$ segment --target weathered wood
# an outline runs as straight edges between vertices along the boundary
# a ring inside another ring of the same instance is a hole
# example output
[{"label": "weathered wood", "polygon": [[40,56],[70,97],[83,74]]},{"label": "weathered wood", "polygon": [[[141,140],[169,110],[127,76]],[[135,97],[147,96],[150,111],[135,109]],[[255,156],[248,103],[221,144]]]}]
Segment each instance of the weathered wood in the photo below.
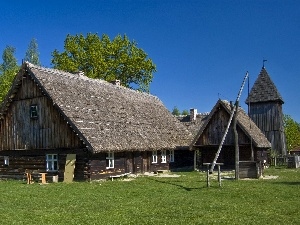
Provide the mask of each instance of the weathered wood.
[{"label": "weathered wood", "polygon": [[[237,117],[238,111],[236,111],[233,119],[233,123],[234,137],[235,154],[235,179],[238,180],[239,180],[239,148],[237,126]],[[239,107],[239,101],[235,101],[237,102],[235,103],[237,108]]]},{"label": "weathered wood", "polygon": [[240,167],[239,172],[239,178],[243,179],[244,178],[259,178],[260,172],[260,167],[259,162],[253,161],[240,161],[239,163]]},{"label": "weathered wood", "polygon": [[[10,105],[9,112],[4,119],[0,121],[0,128],[1,126],[0,134],[1,150],[26,149],[39,149],[62,148],[72,148],[76,147],[80,148],[84,147],[82,141],[77,136],[55,108],[51,100],[44,95],[37,85],[33,82],[29,76],[22,79],[22,85]],[[34,119],[30,118],[30,105],[38,105],[38,118]]]},{"label": "weathered wood", "polygon": [[[24,175],[26,170],[36,171],[37,173],[42,172],[46,172],[46,154],[50,153],[46,151],[38,153],[36,152],[30,151],[32,155],[27,152],[26,156],[21,154],[26,151],[21,150],[19,151],[9,151],[14,153],[14,155],[9,156],[9,165],[7,166],[0,163],[0,176],[8,178],[22,178]],[[88,160],[87,155],[79,154],[77,158],[76,164],[74,172],[74,180],[89,180],[89,173]],[[55,150],[58,155],[58,164],[59,170],[56,172],[47,172],[47,176],[59,175],[59,180],[63,180],[64,176],[64,172],[66,155],[68,155],[64,153],[60,155],[59,150]],[[52,149],[51,154],[55,154]],[[4,155],[8,155],[6,151]],[[0,150],[0,154],[2,153]],[[0,159],[1,161],[1,154]]]}]

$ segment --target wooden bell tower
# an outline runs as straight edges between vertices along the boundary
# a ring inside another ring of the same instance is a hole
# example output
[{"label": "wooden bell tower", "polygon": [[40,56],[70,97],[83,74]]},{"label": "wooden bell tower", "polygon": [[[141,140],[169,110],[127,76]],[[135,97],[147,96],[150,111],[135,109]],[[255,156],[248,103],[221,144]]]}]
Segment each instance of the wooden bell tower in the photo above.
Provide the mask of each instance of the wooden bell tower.
[{"label": "wooden bell tower", "polygon": [[264,66],[263,66],[250,92],[246,102],[249,108],[249,115],[251,118],[262,131],[270,142],[272,146],[272,150],[276,150],[277,154],[286,155],[286,145],[284,132],[283,117],[282,105],[284,102],[274,83],[273,82],[270,77]]}]

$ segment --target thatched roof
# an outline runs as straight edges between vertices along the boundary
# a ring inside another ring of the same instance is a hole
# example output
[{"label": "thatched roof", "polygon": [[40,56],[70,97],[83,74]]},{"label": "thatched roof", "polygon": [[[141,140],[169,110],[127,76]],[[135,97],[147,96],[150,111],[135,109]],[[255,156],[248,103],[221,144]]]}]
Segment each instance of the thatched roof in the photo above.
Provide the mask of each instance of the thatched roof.
[{"label": "thatched roof", "polygon": [[[237,126],[239,126],[249,138],[252,138],[253,143],[255,147],[262,148],[268,148],[272,147],[270,143],[262,132],[251,119],[241,107],[238,108],[237,121]],[[191,143],[190,148],[194,147],[193,146],[199,138],[204,130],[219,107],[223,107],[228,114],[232,113],[231,112],[231,107],[229,101],[219,100],[218,101],[208,116],[209,117],[206,117],[204,122],[200,128],[198,132]]]},{"label": "thatched roof", "polygon": [[195,120],[191,120],[190,117],[190,115],[184,116],[177,116],[177,119],[184,124],[189,131],[195,136],[199,131],[200,129],[206,121],[209,115],[208,113],[202,113],[204,114],[199,113],[201,114],[197,114]]},{"label": "thatched roof", "polygon": [[[180,146],[188,146],[191,135],[187,129],[170,113],[159,99],[155,96],[112,84],[102,80],[88,78],[83,75],[73,74],[53,69],[39,67],[29,63],[24,63],[14,82],[22,78],[22,73],[28,73],[48,98],[52,101],[54,105],[78,135],[93,152],[108,151],[140,151],[151,150],[174,149]],[[9,94],[4,104],[6,107],[11,95]],[[1,113],[6,109],[2,106]],[[16,88],[15,84],[12,88]]]},{"label": "thatched roof", "polygon": [[259,75],[250,91],[248,98],[246,100],[246,104],[252,103],[265,102],[273,101],[277,101],[281,102],[282,105],[284,102],[280,94],[265,68],[263,67],[261,70]]}]

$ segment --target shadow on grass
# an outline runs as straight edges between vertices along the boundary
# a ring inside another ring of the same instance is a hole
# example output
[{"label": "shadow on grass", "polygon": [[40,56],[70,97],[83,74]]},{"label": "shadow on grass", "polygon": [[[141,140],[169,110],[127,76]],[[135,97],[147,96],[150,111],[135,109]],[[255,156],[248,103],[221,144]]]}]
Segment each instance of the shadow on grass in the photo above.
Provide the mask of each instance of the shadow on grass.
[{"label": "shadow on grass", "polygon": [[281,182],[272,182],[273,184],[288,185],[299,185],[300,187],[300,182],[296,181],[285,181],[287,182],[283,181],[279,181]]},{"label": "shadow on grass", "polygon": [[147,179],[160,183],[171,185],[181,188],[187,191],[198,190],[203,189],[207,189],[206,184],[205,182],[204,185],[206,186],[200,187],[187,187],[177,183],[173,181],[166,181],[157,179],[151,177],[147,177]]}]

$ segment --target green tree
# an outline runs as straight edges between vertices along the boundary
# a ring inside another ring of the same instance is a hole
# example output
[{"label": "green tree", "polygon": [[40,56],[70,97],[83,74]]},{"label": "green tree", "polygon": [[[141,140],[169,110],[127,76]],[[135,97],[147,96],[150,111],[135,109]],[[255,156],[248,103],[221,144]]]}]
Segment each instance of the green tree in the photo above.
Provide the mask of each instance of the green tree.
[{"label": "green tree", "polygon": [[14,55],[15,53],[15,48],[10,46],[7,46],[4,50],[2,56],[3,63],[0,65],[0,102],[2,102],[4,98],[7,94],[11,86],[13,80],[18,70],[17,60]]},{"label": "green tree", "polygon": [[284,115],[284,126],[286,139],[288,152],[289,151],[292,150],[292,149],[300,146],[300,124],[293,120],[291,116],[289,115]]},{"label": "green tree", "polygon": [[183,110],[181,114],[187,116],[185,115],[189,115],[189,111],[185,109],[186,110]]},{"label": "green tree", "polygon": [[137,43],[134,41],[130,41],[126,35],[123,36],[119,35],[112,40],[105,34],[100,38],[97,34],[88,33],[85,38],[82,34],[73,36],[68,34],[64,43],[64,51],[60,53],[57,49],[52,52],[52,61],[51,61],[55,68],[74,73],[74,72],[83,71],[85,75],[91,78],[97,78],[109,81],[120,80],[121,85],[138,90],[149,92],[149,87],[153,78],[153,74],[156,70],[156,67],[146,53],[141,49],[137,47]]},{"label": "green tree", "polygon": [[172,111],[172,114],[176,116],[179,116],[180,114],[180,113],[179,109],[175,106]]},{"label": "green tree", "polygon": [[17,67],[17,60],[14,55],[16,50],[15,49],[14,47],[10,46],[6,46],[5,50],[3,51],[2,58],[3,61],[1,65],[0,64],[0,69],[1,75],[6,71],[8,71]]},{"label": "green tree", "polygon": [[31,63],[39,66],[41,65],[39,59],[39,54],[37,40],[34,38],[31,40],[25,55],[25,61],[27,61]]}]

